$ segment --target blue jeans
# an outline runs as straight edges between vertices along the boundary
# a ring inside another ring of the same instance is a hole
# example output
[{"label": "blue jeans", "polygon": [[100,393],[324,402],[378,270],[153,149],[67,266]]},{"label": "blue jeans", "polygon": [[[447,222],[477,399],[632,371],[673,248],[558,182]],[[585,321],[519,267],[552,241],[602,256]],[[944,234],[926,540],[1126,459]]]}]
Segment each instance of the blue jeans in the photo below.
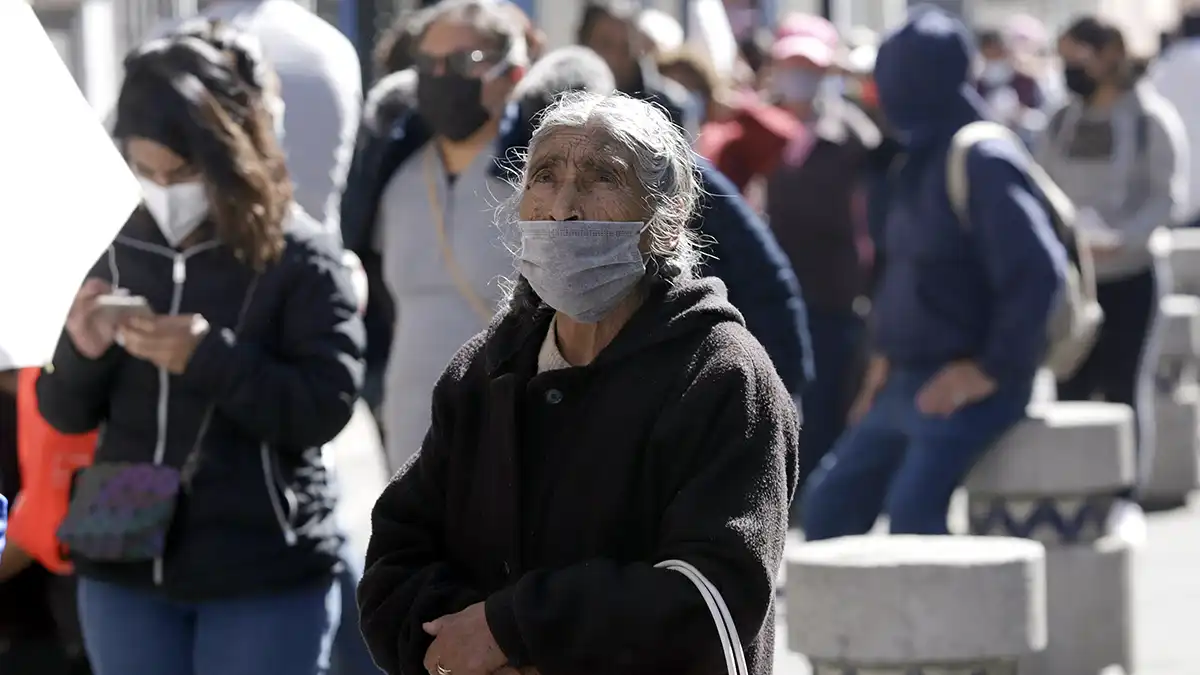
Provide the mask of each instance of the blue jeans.
[{"label": "blue jeans", "polygon": [[323,675],[327,672],[333,636],[341,613],[340,588],[333,580],[278,594],[194,603],[173,602],[149,591],[81,578],[78,587],[80,617],[87,651],[96,675]]},{"label": "blue jeans", "polygon": [[857,425],[847,430],[807,483],[803,497],[804,532],[809,541],[868,533],[882,511],[888,513],[893,534],[946,534],[948,505],[954,491],[988,448],[1023,417],[1031,394],[1032,380],[1002,386],[988,398],[963,408],[946,418],[926,416],[917,411],[915,401],[920,388],[937,372],[933,369],[906,369],[894,367],[871,409]]},{"label": "blue jeans", "polygon": [[337,577],[341,592],[341,622],[334,641],[330,675],[379,675],[382,671],[376,666],[371,658],[360,628],[359,612],[356,600],[356,588],[362,574],[363,561],[349,551],[349,546],[343,552],[343,566]]}]

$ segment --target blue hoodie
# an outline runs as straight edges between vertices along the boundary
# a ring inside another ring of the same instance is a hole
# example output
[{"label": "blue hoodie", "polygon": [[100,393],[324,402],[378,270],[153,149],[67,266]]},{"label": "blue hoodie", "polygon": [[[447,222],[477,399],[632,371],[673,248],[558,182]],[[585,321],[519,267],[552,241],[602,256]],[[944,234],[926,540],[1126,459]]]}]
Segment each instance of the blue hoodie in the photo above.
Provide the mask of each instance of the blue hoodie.
[{"label": "blue hoodie", "polygon": [[960,223],[953,213],[946,187],[947,154],[952,136],[966,124],[983,119],[983,105],[969,79],[975,50],[965,25],[939,9],[923,7],[912,12],[907,23],[886,39],[878,53],[876,76],[882,110],[906,145],[907,159],[893,179],[883,240],[885,266],[874,306],[876,348],[897,367],[937,367],[958,359],[973,359],[992,378],[1003,382],[1032,377],[1044,357],[1049,313],[1065,277],[1067,254],[1055,234],[1048,213],[1025,170],[1025,160],[1016,147],[1002,141],[979,143],[968,154],[966,164],[970,189],[969,224]]}]

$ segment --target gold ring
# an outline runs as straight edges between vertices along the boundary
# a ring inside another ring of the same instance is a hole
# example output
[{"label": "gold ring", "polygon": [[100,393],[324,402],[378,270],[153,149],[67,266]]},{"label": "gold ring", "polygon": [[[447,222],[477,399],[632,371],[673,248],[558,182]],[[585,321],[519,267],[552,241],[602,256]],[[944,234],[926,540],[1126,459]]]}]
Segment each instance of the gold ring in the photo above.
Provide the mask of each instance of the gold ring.
[{"label": "gold ring", "polygon": [[439,663],[437,663],[436,666],[437,675],[451,675],[452,671],[446,668]]}]

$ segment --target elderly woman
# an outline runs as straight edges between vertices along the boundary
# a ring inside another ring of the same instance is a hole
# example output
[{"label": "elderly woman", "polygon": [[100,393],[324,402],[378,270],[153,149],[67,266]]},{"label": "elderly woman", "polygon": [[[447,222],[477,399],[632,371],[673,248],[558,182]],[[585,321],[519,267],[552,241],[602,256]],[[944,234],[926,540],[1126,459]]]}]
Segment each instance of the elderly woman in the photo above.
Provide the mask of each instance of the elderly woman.
[{"label": "elderly woman", "polygon": [[389,673],[487,675],[506,668],[539,670],[543,673],[693,673],[722,671],[722,644],[703,596],[686,576],[655,566],[665,560],[685,560],[722,594],[745,649],[750,673],[770,672],[773,648],[773,586],[784,544],[787,505],[796,482],[797,419],[794,406],[767,356],[726,298],[722,281],[695,278],[696,246],[686,224],[699,195],[694,157],[683,135],[658,108],[631,98],[578,93],[566,96],[545,113],[530,142],[530,155],[514,200],[521,239],[516,283],[506,310],[457,353],[433,390],[432,423],[419,453],[392,482],[376,504],[366,572],[359,589],[363,631],[376,661]]}]

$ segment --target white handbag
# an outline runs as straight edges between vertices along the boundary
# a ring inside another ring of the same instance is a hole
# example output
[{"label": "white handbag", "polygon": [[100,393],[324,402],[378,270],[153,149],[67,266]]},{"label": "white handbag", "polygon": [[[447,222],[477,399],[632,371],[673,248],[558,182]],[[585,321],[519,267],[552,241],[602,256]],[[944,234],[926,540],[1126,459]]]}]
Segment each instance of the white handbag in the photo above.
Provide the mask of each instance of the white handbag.
[{"label": "white handbag", "polygon": [[655,567],[676,571],[690,580],[701,594],[711,614],[722,643],[728,675],[749,675],[740,638],[723,597],[711,582],[693,565],[681,560],[666,560],[655,565]]}]

